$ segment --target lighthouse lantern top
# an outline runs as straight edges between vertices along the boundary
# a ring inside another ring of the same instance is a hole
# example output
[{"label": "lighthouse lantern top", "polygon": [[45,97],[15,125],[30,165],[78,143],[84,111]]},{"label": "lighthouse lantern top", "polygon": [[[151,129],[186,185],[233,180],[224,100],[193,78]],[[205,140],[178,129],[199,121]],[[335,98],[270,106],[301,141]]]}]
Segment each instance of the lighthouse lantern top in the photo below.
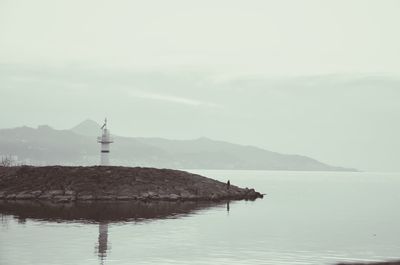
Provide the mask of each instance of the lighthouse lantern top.
[{"label": "lighthouse lantern top", "polygon": [[113,139],[111,138],[109,130],[107,128],[107,118],[105,118],[103,126],[101,127],[102,133],[103,134],[99,137],[98,138],[98,142],[101,143],[105,144],[109,143],[113,143]]}]

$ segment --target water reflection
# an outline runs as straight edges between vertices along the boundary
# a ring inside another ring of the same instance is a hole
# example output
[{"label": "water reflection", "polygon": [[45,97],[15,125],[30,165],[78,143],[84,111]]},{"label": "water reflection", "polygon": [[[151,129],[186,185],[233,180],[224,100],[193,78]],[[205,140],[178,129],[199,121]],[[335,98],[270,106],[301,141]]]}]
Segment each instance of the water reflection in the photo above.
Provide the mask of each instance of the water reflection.
[{"label": "water reflection", "polygon": [[0,214],[13,216],[20,222],[25,222],[26,219],[33,219],[46,221],[67,222],[97,223],[104,222],[108,223],[134,221],[138,222],[153,219],[176,218],[203,209],[224,204],[225,203],[203,202],[163,202],[165,201],[151,202],[128,201],[114,202],[99,201],[93,202],[59,203],[53,203],[45,201],[0,201]]},{"label": "water reflection", "polygon": [[105,259],[107,255],[107,250],[109,249],[108,242],[108,223],[100,223],[99,226],[99,231],[98,242],[97,246],[96,251],[100,260],[100,264],[102,265],[105,264]]},{"label": "water reflection", "polygon": [[[98,241],[95,247],[95,252],[98,257],[101,265],[105,264],[107,254],[111,248],[108,239],[108,227],[110,223],[129,222],[143,222],[155,219],[178,218],[209,207],[224,206],[224,203],[206,202],[165,202],[161,201],[155,202],[121,201],[114,202],[110,201],[83,202],[65,203],[53,203],[46,201],[0,201],[0,220],[2,220],[8,215],[13,217],[18,223],[23,224],[29,219],[50,222],[67,222],[90,223],[98,223],[99,229]],[[229,212],[229,202],[227,208]]]}]

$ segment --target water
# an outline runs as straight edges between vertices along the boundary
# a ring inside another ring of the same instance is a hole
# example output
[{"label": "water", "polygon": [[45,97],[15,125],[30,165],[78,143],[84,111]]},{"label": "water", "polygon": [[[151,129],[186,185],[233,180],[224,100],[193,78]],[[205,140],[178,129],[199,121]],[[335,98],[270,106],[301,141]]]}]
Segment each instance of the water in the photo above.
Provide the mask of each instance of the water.
[{"label": "water", "polygon": [[0,204],[0,265],[29,264],[37,265],[118,264],[331,264],[346,261],[372,261],[400,259],[400,214],[397,207],[400,201],[400,174],[367,173],[309,172],[229,171],[212,171],[196,170],[194,172],[225,181],[230,178],[232,185],[249,186],[268,195],[262,200],[219,203],[157,203],[153,204],[131,203],[107,203],[68,205],[30,204]]}]

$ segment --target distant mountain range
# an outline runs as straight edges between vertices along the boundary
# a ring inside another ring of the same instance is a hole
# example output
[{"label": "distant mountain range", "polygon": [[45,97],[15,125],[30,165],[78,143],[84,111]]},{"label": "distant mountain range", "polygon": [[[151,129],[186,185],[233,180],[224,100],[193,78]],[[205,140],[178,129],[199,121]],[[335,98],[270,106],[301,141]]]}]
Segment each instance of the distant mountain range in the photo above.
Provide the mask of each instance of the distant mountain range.
[{"label": "distant mountain range", "polygon": [[[137,166],[149,166],[163,168],[192,169],[235,169],[258,170],[291,170],[314,171],[355,171],[353,169],[331,166],[305,156],[282,154],[251,146],[244,146],[221,141],[217,141],[206,138],[202,138],[191,140],[171,140],[160,138],[126,137],[113,135],[115,142],[111,146],[111,162],[116,165]],[[57,130],[45,125],[37,128],[23,127],[0,130],[0,156],[11,155],[21,163],[47,165],[57,164],[64,165],[90,165],[97,164],[99,159],[99,145],[95,138],[101,134],[100,125],[91,120],[86,120],[69,130]]]}]

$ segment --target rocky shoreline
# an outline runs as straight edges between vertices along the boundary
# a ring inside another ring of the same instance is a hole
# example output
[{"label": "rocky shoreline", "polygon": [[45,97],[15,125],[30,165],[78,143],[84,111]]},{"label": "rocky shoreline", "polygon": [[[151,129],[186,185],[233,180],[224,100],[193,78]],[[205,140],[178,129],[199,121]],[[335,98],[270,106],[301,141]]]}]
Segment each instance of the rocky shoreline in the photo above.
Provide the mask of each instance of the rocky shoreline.
[{"label": "rocky shoreline", "polygon": [[98,166],[87,167],[57,166],[36,167],[32,166],[22,166],[18,167],[0,167],[0,200],[49,200],[55,202],[88,201],[95,200],[113,200],[168,201],[210,201],[233,200],[254,200],[264,196],[253,189],[241,188],[231,184],[228,190],[227,184],[222,182],[184,171],[165,169],[134,167]]}]

